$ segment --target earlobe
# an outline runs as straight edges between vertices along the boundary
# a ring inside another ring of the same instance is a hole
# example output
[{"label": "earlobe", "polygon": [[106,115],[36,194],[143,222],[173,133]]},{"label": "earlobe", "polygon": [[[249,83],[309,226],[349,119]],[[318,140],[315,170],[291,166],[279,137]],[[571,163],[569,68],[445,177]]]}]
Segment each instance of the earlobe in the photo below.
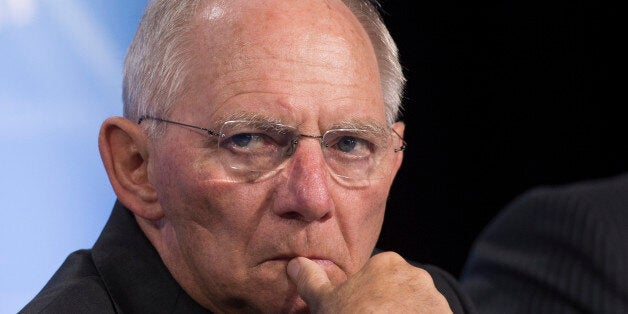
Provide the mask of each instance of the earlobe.
[{"label": "earlobe", "polygon": [[156,220],[163,217],[163,212],[160,207],[155,189],[149,180],[148,171],[148,139],[144,133],[138,125],[122,117],[111,117],[104,121],[101,127],[98,143],[101,156],[111,184],[119,200],[137,215],[150,220]]}]

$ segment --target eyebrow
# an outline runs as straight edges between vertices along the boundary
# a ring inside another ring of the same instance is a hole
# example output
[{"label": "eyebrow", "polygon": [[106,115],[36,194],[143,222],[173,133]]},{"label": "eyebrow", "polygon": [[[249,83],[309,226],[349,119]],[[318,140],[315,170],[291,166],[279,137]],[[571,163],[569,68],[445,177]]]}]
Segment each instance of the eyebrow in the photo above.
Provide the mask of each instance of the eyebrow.
[{"label": "eyebrow", "polygon": [[255,124],[265,125],[268,124],[284,124],[279,119],[257,113],[240,112],[236,112],[229,115],[224,118],[215,121],[219,126],[229,121],[246,121]]},{"label": "eyebrow", "polygon": [[[389,127],[384,126],[383,124],[377,121],[369,119],[367,120],[350,119],[348,120],[333,123],[327,127],[326,131],[334,129],[357,129],[379,134],[387,134],[389,131]],[[245,121],[262,126],[269,126],[274,124],[278,124],[296,127],[277,118],[257,113],[243,112],[237,112],[229,115],[222,119],[217,120],[216,122],[219,126],[228,121]]]},{"label": "eyebrow", "polygon": [[376,121],[372,120],[362,121],[364,120],[347,120],[349,121],[344,121],[332,124],[328,129],[355,129],[362,130],[374,133],[385,134],[388,132],[389,128],[385,127],[380,123]]}]

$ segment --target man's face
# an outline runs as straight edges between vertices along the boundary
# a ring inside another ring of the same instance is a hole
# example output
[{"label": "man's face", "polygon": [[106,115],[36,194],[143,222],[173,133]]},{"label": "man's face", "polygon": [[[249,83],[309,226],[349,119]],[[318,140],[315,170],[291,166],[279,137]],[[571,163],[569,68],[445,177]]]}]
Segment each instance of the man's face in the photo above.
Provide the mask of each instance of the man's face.
[{"label": "man's face", "polygon": [[[394,164],[387,176],[360,187],[347,186],[329,173],[318,139],[303,139],[284,169],[273,175],[254,182],[233,183],[219,180],[224,171],[217,160],[215,142],[205,134],[177,126],[169,126],[163,136],[153,144],[149,163],[149,176],[156,189],[165,216],[158,224],[163,242],[155,245],[173,276],[194,299],[215,310],[253,309],[276,312],[303,309],[305,305],[287,276],[286,265],[295,256],[310,257],[321,265],[334,283],[339,283],[360,269],[370,256],[377,240],[382,223],[387,195],[402,154],[393,152],[383,163]],[[342,4],[334,1],[247,1],[227,7],[211,6],[200,14],[193,33],[195,40],[192,78],[188,83],[186,96],[179,101],[167,118],[216,130],[222,122],[235,115],[268,119],[297,127],[300,133],[318,135],[335,126],[350,122],[386,127],[377,63],[368,37],[355,19]]]}]

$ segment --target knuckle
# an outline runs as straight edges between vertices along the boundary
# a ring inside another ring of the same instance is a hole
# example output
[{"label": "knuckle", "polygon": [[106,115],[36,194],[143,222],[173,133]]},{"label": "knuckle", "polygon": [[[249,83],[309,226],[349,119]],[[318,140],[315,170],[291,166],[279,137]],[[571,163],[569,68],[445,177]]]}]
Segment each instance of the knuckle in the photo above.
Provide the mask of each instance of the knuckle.
[{"label": "knuckle", "polygon": [[434,285],[433,279],[429,272],[424,269],[420,268],[415,268],[414,273],[415,278],[419,281],[423,283]]},{"label": "knuckle", "polygon": [[444,313],[452,313],[449,305],[446,299],[442,294],[437,291],[433,291],[435,292],[430,295],[430,297],[425,299],[423,303],[425,307],[433,309],[439,309],[439,312]]},{"label": "knuckle", "polygon": [[378,264],[384,264],[389,265],[396,264],[407,263],[404,258],[399,255],[398,253],[390,251],[386,252],[383,252],[376,255],[372,257],[372,259],[373,263]]},{"label": "knuckle", "polygon": [[418,270],[418,269],[407,262],[403,257],[398,254],[394,252],[383,252],[372,257],[368,267],[372,272],[377,273],[384,273],[389,275],[398,280],[405,278],[410,278],[414,277],[414,272]]}]

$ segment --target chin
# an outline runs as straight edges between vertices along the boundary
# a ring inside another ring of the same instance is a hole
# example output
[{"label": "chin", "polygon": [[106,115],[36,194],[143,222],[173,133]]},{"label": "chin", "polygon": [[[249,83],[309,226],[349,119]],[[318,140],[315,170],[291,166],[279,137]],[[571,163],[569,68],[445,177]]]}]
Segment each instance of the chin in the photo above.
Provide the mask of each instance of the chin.
[{"label": "chin", "polygon": [[259,268],[255,275],[249,278],[246,282],[240,284],[248,288],[240,291],[242,294],[237,294],[227,303],[232,306],[233,312],[270,313],[309,313],[306,303],[299,296],[295,286],[288,277],[286,273],[285,266],[281,267],[278,263],[268,263]]},{"label": "chin", "polygon": [[295,298],[297,299],[292,300],[292,302],[284,305],[280,311],[274,310],[269,311],[269,313],[278,313],[276,312],[285,313],[310,313],[309,308],[308,308],[306,303],[299,297]]}]

